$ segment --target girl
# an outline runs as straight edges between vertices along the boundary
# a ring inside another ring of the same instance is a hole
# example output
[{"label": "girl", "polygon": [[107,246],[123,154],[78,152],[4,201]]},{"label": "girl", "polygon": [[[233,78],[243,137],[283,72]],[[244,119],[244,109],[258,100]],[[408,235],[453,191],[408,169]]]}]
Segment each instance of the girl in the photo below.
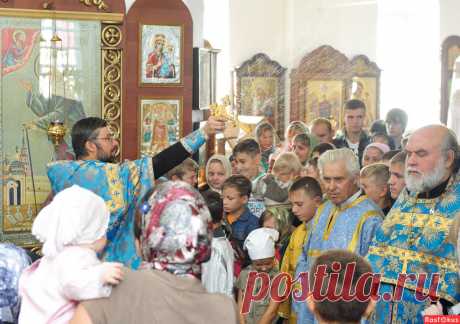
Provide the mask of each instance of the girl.
[{"label": "girl", "polygon": [[104,297],[108,297],[111,292],[111,286],[119,283],[122,278],[122,264],[117,263],[101,262],[96,255],[103,250],[106,242],[106,234],[110,213],[103,199],[90,191],[75,185],[62,191],[56,195],[51,203],[41,210],[34,222],[32,228],[32,234],[43,243],[43,258],[37,261],[25,270],[20,280],[19,289],[22,300],[19,323],[68,323],[72,317],[75,306],[75,301]]}]

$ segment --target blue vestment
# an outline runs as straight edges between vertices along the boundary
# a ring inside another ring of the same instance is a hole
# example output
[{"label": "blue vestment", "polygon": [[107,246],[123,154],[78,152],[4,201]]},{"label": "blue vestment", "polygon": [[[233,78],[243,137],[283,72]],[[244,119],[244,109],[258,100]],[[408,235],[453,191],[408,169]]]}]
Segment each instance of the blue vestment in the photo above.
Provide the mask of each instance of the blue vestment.
[{"label": "blue vestment", "polygon": [[[155,179],[154,174],[152,157],[146,157],[138,160],[128,161],[120,164],[108,163],[95,160],[60,161],[49,164],[47,173],[50,181],[53,193],[55,194],[75,184],[92,191],[104,199],[111,214],[107,234],[107,244],[103,254],[104,260],[120,262],[129,267],[136,269],[140,264],[141,260],[135,250],[134,223],[136,210],[141,200],[148,191],[153,188]],[[198,130],[181,139],[182,146],[190,153],[195,152],[205,141],[205,136],[202,130]]]},{"label": "blue vestment", "polygon": [[[371,241],[377,229],[382,222],[383,215],[379,207],[375,204],[359,191],[339,206],[335,205],[330,201],[327,201],[319,207],[312,222],[311,231],[307,242],[297,264],[296,271],[296,279],[301,272],[309,272],[311,267],[315,260],[321,253],[334,249],[343,249],[351,251],[363,256],[367,253]],[[314,323],[314,319],[313,315],[307,308],[305,300],[298,302],[293,302],[295,312],[297,313],[297,323]]]},{"label": "blue vestment", "polygon": [[[456,242],[452,242],[449,236],[450,228],[460,210],[460,187],[457,177],[451,179],[445,191],[439,197],[431,199],[420,199],[414,194],[404,190],[385,219],[371,244],[367,257],[375,273],[381,273],[381,284],[379,292],[380,296],[384,295],[393,296],[398,280],[399,274],[414,274],[427,273],[427,278],[423,286],[423,293],[427,294],[432,281],[431,275],[437,273],[441,274],[436,296],[454,304],[460,302],[458,267],[456,252]],[[417,300],[415,291],[417,286],[417,281],[407,279],[403,285],[399,285],[402,291],[402,295],[399,301],[386,301],[380,298],[371,321],[373,323],[423,323],[421,312],[431,303],[429,298],[425,300]]]}]

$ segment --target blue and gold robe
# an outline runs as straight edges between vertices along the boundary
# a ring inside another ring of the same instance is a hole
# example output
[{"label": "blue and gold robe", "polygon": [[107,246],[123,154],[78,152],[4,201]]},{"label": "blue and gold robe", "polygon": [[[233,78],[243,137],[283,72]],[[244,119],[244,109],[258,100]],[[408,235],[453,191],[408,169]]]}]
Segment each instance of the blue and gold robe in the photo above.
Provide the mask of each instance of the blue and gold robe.
[{"label": "blue and gold robe", "polygon": [[[49,164],[47,173],[50,181],[53,193],[55,194],[75,184],[92,191],[104,199],[111,214],[107,234],[107,244],[103,252],[104,261],[120,262],[129,267],[135,269],[139,267],[141,259],[137,254],[135,246],[134,225],[136,210],[145,194],[154,187],[154,174],[152,156],[133,161],[127,161],[121,164],[107,163],[95,160],[60,161]],[[205,136],[202,130],[198,130],[185,137],[180,141],[184,149],[190,153],[195,152],[205,141]]]},{"label": "blue and gold robe", "polygon": [[[327,201],[319,207],[312,222],[311,230],[308,241],[299,259],[296,269],[296,279],[301,272],[309,272],[312,265],[317,257],[323,252],[334,249],[345,249],[356,253],[363,256],[367,253],[371,241],[377,229],[381,224],[383,219],[383,215],[379,207],[359,191],[339,206],[335,205],[330,201]],[[314,318],[312,313],[307,309],[306,302],[293,302],[295,312],[297,313],[297,323],[314,323]]]},{"label": "blue and gold robe", "polygon": [[[444,192],[439,197],[431,199],[420,199],[414,194],[404,190],[387,216],[371,244],[367,257],[372,266],[374,272],[381,273],[381,285],[379,291],[380,296],[393,296],[398,280],[399,274],[414,274],[427,273],[427,278],[423,286],[423,293],[428,294],[432,281],[432,274],[439,273],[440,277],[437,292],[438,297],[454,304],[460,302],[458,267],[456,255],[456,242],[452,242],[449,238],[449,230],[456,216],[460,211],[460,186],[456,177],[450,180]],[[417,281],[407,279],[403,285],[399,285],[402,292],[401,298],[397,301],[386,301],[382,298],[378,301],[376,309],[371,319],[371,323],[423,323],[422,311],[431,303],[429,297],[425,300],[417,300],[415,291],[417,286]]]},{"label": "blue and gold robe", "polygon": [[83,161],[58,161],[48,165],[48,174],[51,184],[53,193],[57,193],[75,184],[92,191],[104,199],[111,214],[107,234],[107,244],[103,253],[105,261],[112,261],[121,262],[132,268],[137,268],[141,261],[135,250],[134,222],[136,207],[144,195],[153,187],[154,177],[151,157],[119,164],[107,163],[93,160]]}]

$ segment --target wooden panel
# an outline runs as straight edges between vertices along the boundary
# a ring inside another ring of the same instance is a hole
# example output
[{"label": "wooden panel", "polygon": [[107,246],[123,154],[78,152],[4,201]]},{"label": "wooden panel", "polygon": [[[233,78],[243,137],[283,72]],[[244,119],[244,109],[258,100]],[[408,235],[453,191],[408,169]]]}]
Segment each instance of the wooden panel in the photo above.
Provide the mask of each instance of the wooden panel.
[{"label": "wooden panel", "polygon": [[341,52],[328,45],[324,45],[307,54],[301,61],[298,67],[292,70],[291,74],[290,121],[299,120],[309,123],[315,118],[319,116],[332,119],[333,124],[342,125],[342,106],[348,99],[360,99],[368,106],[367,117],[368,125],[374,120],[379,118],[379,86],[380,70],[376,64],[363,55],[356,56],[350,60]]},{"label": "wooden panel", "polygon": [[286,68],[282,67],[278,62],[271,60],[265,53],[258,53],[235,69],[236,79],[235,96],[238,113],[242,115],[251,115],[264,116],[273,125],[277,132],[279,138],[284,139],[285,109],[285,76]]},{"label": "wooden panel", "polygon": [[460,54],[460,36],[452,35],[445,39],[442,45],[442,55],[441,88],[441,107],[440,118],[441,122],[447,124],[449,106],[451,81],[453,76],[453,71],[455,60]]},{"label": "wooden panel", "polygon": [[[139,105],[138,101],[140,97],[183,97],[183,135],[191,132],[192,123],[191,119],[193,80],[193,27],[192,18],[188,9],[181,0],[137,0],[130,9],[125,22],[124,65],[123,136],[123,158],[134,159],[138,157],[138,131]],[[159,86],[139,87],[139,52],[140,48],[139,39],[139,29],[141,24],[160,25],[183,25],[183,82],[181,86]]]}]

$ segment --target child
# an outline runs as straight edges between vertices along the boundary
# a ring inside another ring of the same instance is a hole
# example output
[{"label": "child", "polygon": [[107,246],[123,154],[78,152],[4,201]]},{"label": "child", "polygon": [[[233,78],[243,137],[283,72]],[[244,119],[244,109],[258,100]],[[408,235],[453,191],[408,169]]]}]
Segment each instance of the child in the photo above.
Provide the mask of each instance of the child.
[{"label": "child", "polygon": [[234,155],[232,155],[234,154],[230,155],[229,160],[231,165],[232,175],[237,175],[238,173],[237,167]]},{"label": "child", "polygon": [[261,164],[265,172],[267,172],[269,165],[269,159],[270,155],[274,153],[275,147],[274,148],[275,136],[275,131],[272,125],[268,122],[264,122],[259,124],[256,128],[255,132],[256,134],[256,138],[261,150]]},{"label": "child", "polygon": [[[253,139],[245,139],[237,144],[233,150],[233,154],[235,158],[237,171],[239,174],[244,176],[252,182],[252,190],[254,190],[258,182],[266,174],[261,169],[260,165],[261,157],[261,152],[259,144]],[[260,217],[265,208],[263,197],[256,197],[255,195],[251,195],[248,204],[248,208],[255,216]]]},{"label": "child", "polygon": [[[281,267],[281,272],[287,272],[294,278],[297,261],[308,238],[307,234],[311,226],[311,220],[314,216],[318,207],[320,206],[322,199],[322,191],[318,182],[314,179],[310,177],[303,177],[294,181],[289,190],[289,200],[292,205],[292,212],[302,223],[294,231],[291,235],[288,246],[284,255]],[[280,306],[279,315],[294,324],[296,323],[296,316],[294,310],[291,309],[290,299],[286,299]]]},{"label": "child", "polygon": [[275,215],[271,212],[267,210],[265,210],[259,219],[259,226],[262,227],[269,228],[273,229],[278,230],[278,226],[277,221]]},{"label": "child", "polygon": [[312,158],[318,158],[325,152],[329,150],[332,150],[336,148],[333,144],[329,143],[320,143],[314,147],[311,154]]},{"label": "child", "polygon": [[390,151],[390,149],[387,144],[379,143],[371,143],[365,148],[362,159],[362,165],[363,167],[371,164],[381,162],[384,154]]},{"label": "child", "polygon": [[243,250],[243,244],[250,232],[259,227],[258,222],[258,218],[251,213],[247,206],[248,200],[251,193],[251,182],[245,177],[241,175],[230,176],[224,183],[223,188],[223,201],[225,217],[225,221],[231,228],[231,233],[229,239],[236,255],[234,274],[238,275],[242,267],[248,262],[247,257]]},{"label": "child", "polygon": [[[276,216],[273,212],[268,209],[266,209],[262,214],[260,218],[259,219],[259,226],[263,228],[270,228],[276,230],[280,235],[280,225]],[[281,247],[280,240],[278,240],[275,245],[275,259],[277,262],[277,268],[279,268],[278,264],[281,262],[281,258],[280,249]],[[281,234],[280,237],[281,239]]]},{"label": "child", "polygon": [[286,153],[283,153],[277,158],[273,167],[272,173],[265,176],[259,181],[257,183],[254,189],[253,196],[257,198],[263,198],[265,206],[268,207],[281,204],[288,203],[288,189],[294,178],[299,175],[302,167],[296,155],[290,151]]},{"label": "child", "polygon": [[396,155],[402,151],[398,150],[390,150],[390,151],[384,154],[382,158],[382,163],[389,165],[391,159]]},{"label": "child", "polygon": [[[372,269],[369,263],[363,258],[351,252],[343,250],[330,250],[320,255],[315,261],[310,270],[309,277],[311,287],[315,280],[315,274],[319,266],[325,266],[326,278],[335,272],[333,265],[340,264],[339,276],[335,291],[344,292],[346,285],[349,292],[353,292],[358,289],[362,292],[369,292],[371,288],[371,280],[367,280],[362,288],[357,285],[361,277],[368,273],[372,273]],[[320,324],[331,323],[360,323],[362,318],[367,318],[372,312],[375,307],[376,302],[372,295],[368,300],[360,300],[356,298],[351,301],[346,301],[342,299],[335,301],[326,298],[322,300],[315,300],[312,294],[307,299],[307,303],[310,310],[315,316],[317,320]],[[351,283],[345,282],[345,271],[347,264],[356,263],[355,270],[351,279]],[[327,287],[327,280],[323,287]]]},{"label": "child", "polygon": [[285,151],[291,151],[292,149],[292,141],[295,136],[299,134],[308,134],[309,130],[307,125],[301,121],[291,121],[285,131]]},{"label": "child", "polygon": [[207,262],[202,264],[202,274],[201,281],[206,290],[211,293],[223,293],[233,298],[233,269],[234,263],[233,250],[229,241],[227,240],[225,231],[222,224],[223,214],[223,203],[219,194],[210,190],[204,197],[212,218],[213,234],[213,238],[211,243],[212,249],[210,260]]},{"label": "child", "polygon": [[186,158],[182,163],[170,170],[167,174],[167,178],[172,181],[183,181],[189,184],[194,188],[198,182],[197,178],[198,172],[198,165],[192,158]]},{"label": "child", "polygon": [[297,155],[302,166],[305,166],[310,156],[310,148],[311,142],[308,134],[299,134],[295,136],[293,140],[292,147],[293,152]]},{"label": "child", "polygon": [[361,188],[370,199],[380,207],[385,215],[389,212],[394,202],[391,197],[389,188],[388,183],[390,177],[389,168],[388,166],[382,163],[376,163],[367,166],[362,169],[360,173],[360,184]]},{"label": "child", "polygon": [[[275,243],[278,238],[278,231],[267,228],[260,228],[251,232],[244,243],[244,247],[248,251],[251,261],[251,265],[244,269],[239,276],[236,285],[238,292],[238,304],[240,320],[240,324],[272,323],[276,318],[279,305],[280,304],[270,299],[270,294],[267,294],[261,301],[253,302],[248,314],[241,314],[242,307],[242,303],[244,295],[248,282],[248,276],[251,271],[264,272],[269,274],[271,281],[280,272],[274,267]],[[256,280],[253,293],[257,294],[261,288],[261,280]],[[282,283],[279,291],[286,291]]]},{"label": "child", "polygon": [[392,199],[396,200],[401,192],[405,187],[405,168],[406,152],[400,152],[394,156],[390,161],[389,172],[390,172],[389,185],[391,197]]},{"label": "child", "polygon": [[374,143],[380,143],[385,144],[391,149],[393,149],[393,143],[392,138],[387,135],[386,133],[373,133],[371,136],[371,142]]},{"label": "child", "polygon": [[111,292],[111,285],[117,285],[122,279],[122,263],[100,262],[96,255],[104,249],[110,213],[103,199],[90,191],[75,185],[58,193],[50,204],[40,211],[33,224],[32,234],[44,243],[42,248],[43,258],[31,265],[22,275],[20,281],[20,293],[22,297],[22,304],[18,323],[67,323],[72,317],[76,301],[97,298],[108,297]]}]

